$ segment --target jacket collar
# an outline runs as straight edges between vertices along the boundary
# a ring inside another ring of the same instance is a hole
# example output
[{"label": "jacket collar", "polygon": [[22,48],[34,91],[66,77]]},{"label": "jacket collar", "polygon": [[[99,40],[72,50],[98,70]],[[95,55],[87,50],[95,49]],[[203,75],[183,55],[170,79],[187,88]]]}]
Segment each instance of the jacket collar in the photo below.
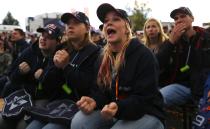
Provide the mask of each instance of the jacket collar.
[{"label": "jacket collar", "polygon": [[21,39],[17,41],[16,41],[15,45],[16,44],[19,46],[24,45],[22,44],[28,43],[23,39]]},{"label": "jacket collar", "polygon": [[80,58],[78,62],[79,62],[78,65],[81,65],[87,58],[100,49],[101,48],[96,45],[92,43],[88,43],[88,45],[87,45],[79,51],[80,55],[80,57],[83,57],[81,58]]}]

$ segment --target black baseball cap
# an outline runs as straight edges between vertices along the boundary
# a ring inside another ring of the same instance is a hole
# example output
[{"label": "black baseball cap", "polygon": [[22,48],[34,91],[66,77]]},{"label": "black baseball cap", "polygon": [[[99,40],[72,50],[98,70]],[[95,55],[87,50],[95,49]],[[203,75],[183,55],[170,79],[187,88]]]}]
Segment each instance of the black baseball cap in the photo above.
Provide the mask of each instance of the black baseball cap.
[{"label": "black baseball cap", "polygon": [[99,19],[103,24],[104,22],[105,17],[108,12],[114,11],[119,14],[120,17],[128,21],[128,22],[131,27],[131,22],[127,13],[127,12],[121,9],[117,9],[110,4],[106,3],[104,3],[100,5],[97,9],[97,15]]},{"label": "black baseball cap", "polygon": [[72,18],[74,18],[83,23],[87,25],[90,25],[89,19],[85,14],[85,13],[77,11],[76,12],[70,13],[64,13],[61,17],[61,21],[66,24],[67,24],[68,21]]},{"label": "black baseball cap", "polygon": [[180,7],[176,9],[175,9],[170,13],[170,17],[174,19],[175,15],[178,13],[180,13],[188,15],[192,17],[193,17],[193,15],[189,8],[187,7]]},{"label": "black baseball cap", "polygon": [[49,24],[47,25],[43,28],[39,28],[38,27],[37,32],[41,33],[46,32],[53,38],[55,39],[59,39],[60,40],[61,39],[63,34],[60,28],[58,27],[54,24]]}]

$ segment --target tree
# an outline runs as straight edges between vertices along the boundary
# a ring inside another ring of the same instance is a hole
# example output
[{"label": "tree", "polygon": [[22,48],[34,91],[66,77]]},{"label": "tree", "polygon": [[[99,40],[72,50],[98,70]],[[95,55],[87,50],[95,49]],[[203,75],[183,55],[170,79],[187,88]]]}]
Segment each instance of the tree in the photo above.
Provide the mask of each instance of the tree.
[{"label": "tree", "polygon": [[141,30],[143,29],[144,24],[147,19],[147,17],[148,13],[152,10],[151,9],[146,7],[146,3],[140,3],[136,0],[135,0],[134,7],[133,9],[128,8],[128,11],[132,13],[133,14],[129,16],[132,22],[132,27],[134,31]]},{"label": "tree", "polygon": [[19,21],[14,18],[13,17],[11,13],[9,12],[8,11],[7,15],[3,20],[2,24],[5,25],[19,25]]}]

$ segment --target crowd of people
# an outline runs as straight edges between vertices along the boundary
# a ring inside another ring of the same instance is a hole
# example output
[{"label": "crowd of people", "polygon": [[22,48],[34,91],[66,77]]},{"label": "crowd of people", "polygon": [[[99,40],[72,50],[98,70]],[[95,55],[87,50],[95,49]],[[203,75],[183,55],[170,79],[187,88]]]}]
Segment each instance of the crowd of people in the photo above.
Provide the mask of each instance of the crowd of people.
[{"label": "crowd of people", "polygon": [[65,30],[63,33],[60,28],[53,24],[49,24],[42,28],[37,28],[37,32],[41,36],[33,35],[29,35],[31,39],[30,42],[26,42],[25,34],[22,29],[14,29],[11,35],[4,33],[1,34],[0,43],[0,97],[4,98],[20,89],[24,89],[31,97],[35,106],[45,107],[49,103],[60,100],[67,99],[74,101],[79,110],[67,124],[51,121],[47,121],[36,117],[32,117],[25,122],[23,117],[16,119],[0,117],[0,129],[108,129],[165,129],[165,108],[172,106],[179,106],[188,103],[198,105],[204,89],[203,86],[210,71],[210,37],[209,30],[196,26],[191,26],[195,18],[188,7],[180,7],[174,10],[170,13],[170,17],[174,20],[174,25],[170,33],[165,33],[164,28],[158,19],[150,18],[145,22],[143,29],[143,34],[141,38],[133,34],[132,27],[132,23],[126,11],[116,8],[108,3],[103,3],[97,9],[96,13],[99,19],[102,23],[98,30],[92,29],[88,17],[82,12],[77,11],[72,13],[68,12],[61,15],[61,20],[65,25]]}]

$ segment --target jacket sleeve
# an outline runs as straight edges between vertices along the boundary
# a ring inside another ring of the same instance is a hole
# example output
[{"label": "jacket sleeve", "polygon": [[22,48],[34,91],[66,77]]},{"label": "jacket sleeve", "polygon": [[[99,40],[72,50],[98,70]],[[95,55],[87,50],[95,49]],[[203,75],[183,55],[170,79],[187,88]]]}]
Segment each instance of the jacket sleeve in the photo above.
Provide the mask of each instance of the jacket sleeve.
[{"label": "jacket sleeve", "polygon": [[135,78],[132,86],[133,88],[131,92],[127,98],[118,100],[116,102],[118,106],[118,110],[115,117],[118,119],[125,120],[134,120],[139,118],[145,114],[149,114],[148,110],[154,106],[154,101],[158,95],[159,93],[157,86],[158,84],[158,65],[156,60],[153,54],[148,50],[149,51],[143,51],[142,53],[143,55],[139,57],[137,64]]},{"label": "jacket sleeve", "polygon": [[164,68],[169,62],[170,60],[170,58],[173,52],[173,50],[175,46],[171,43],[169,42],[171,41],[167,41],[161,45],[157,54],[156,53],[156,57],[158,61],[160,69]]},{"label": "jacket sleeve", "polygon": [[27,77],[28,79],[28,77],[32,71],[28,71],[30,72],[26,74],[21,74],[19,68],[19,64],[23,62],[27,62],[29,65],[30,67],[31,63],[31,50],[32,49],[28,48],[27,49],[23,51],[22,55],[16,59],[14,63],[11,65],[11,69],[10,67],[8,74],[9,72],[9,77],[12,82],[12,83],[17,84],[21,84]]},{"label": "jacket sleeve", "polygon": [[93,87],[90,97],[92,97],[96,102],[96,109],[101,109],[105,106],[103,105],[109,104],[109,103],[111,100],[111,96],[108,95],[110,94],[107,90],[103,89],[105,90],[101,89],[98,85],[95,85],[95,87]]},{"label": "jacket sleeve", "polygon": [[102,109],[104,105],[108,104],[111,100],[110,95],[109,97],[109,93],[106,89],[102,89],[104,88],[98,86],[97,83],[97,77],[100,65],[101,65],[102,60],[102,56],[103,55],[99,56],[99,59],[98,57],[94,64],[94,84],[91,90],[90,97],[91,97],[95,100],[97,105],[96,104],[96,109]]},{"label": "jacket sleeve", "polygon": [[63,75],[63,70],[58,68],[52,64],[44,68],[43,74],[41,76],[39,80],[42,84],[43,88],[47,90],[52,89],[57,89],[61,87],[65,82],[65,79]]}]

